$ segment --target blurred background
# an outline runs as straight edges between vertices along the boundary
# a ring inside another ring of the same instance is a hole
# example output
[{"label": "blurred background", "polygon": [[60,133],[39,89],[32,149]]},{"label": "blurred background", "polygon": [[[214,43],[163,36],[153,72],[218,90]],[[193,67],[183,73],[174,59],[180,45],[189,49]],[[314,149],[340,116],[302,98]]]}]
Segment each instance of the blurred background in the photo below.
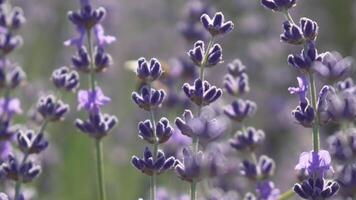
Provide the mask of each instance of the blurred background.
[{"label": "blurred background", "polygon": [[[113,102],[104,110],[118,116],[120,122],[111,135],[104,140],[105,169],[109,199],[131,200],[147,196],[149,179],[131,166],[130,159],[132,155],[142,155],[145,143],[137,137],[137,123],[147,117],[131,101],[131,92],[137,89],[137,81],[134,73],[126,67],[127,61],[143,57],[149,58],[155,57],[166,63],[170,70],[174,69],[174,59],[182,56],[186,56],[185,52],[192,47],[193,42],[187,42],[179,30],[179,23],[186,18],[188,0],[92,0],[93,4],[104,6],[108,12],[104,25],[108,34],[116,36],[117,40],[107,51],[113,56],[114,64],[108,73],[103,73],[98,79],[100,85],[108,96],[112,97]],[[267,143],[261,152],[276,159],[277,165],[275,184],[283,191],[289,189],[295,181],[292,175],[299,154],[303,151],[309,151],[311,147],[311,131],[295,124],[290,114],[299,101],[287,91],[288,86],[296,85],[296,71],[287,65],[286,58],[288,54],[300,51],[279,42],[279,36],[282,30],[281,24],[284,20],[283,15],[264,9],[257,0],[207,0],[203,3],[212,6],[215,11],[223,11],[226,17],[235,23],[234,32],[217,41],[222,45],[224,53],[224,63],[208,71],[207,78],[222,88],[223,75],[227,72],[227,63],[239,57],[246,66],[250,79],[251,91],[246,98],[256,101],[258,108],[257,115],[247,123],[265,130],[267,137]],[[79,9],[78,1],[42,0],[11,0],[12,4],[23,8],[27,21],[21,32],[24,38],[24,46],[11,58],[21,64],[28,75],[28,84],[16,93],[22,100],[24,110],[30,110],[35,104],[40,94],[53,92],[49,78],[54,69],[61,66],[70,66],[71,57],[76,49],[63,46],[63,42],[75,33],[72,25],[67,19],[67,11]],[[74,128],[74,120],[80,115],[76,110],[76,98],[72,93],[63,97],[71,106],[71,112],[64,122],[50,126],[48,130],[52,143],[43,158],[44,169],[40,179],[33,184],[39,188],[37,200],[96,200],[96,189],[93,141]],[[300,0],[298,5],[291,13],[295,20],[305,16],[317,21],[320,27],[318,44],[319,52],[337,50],[344,56],[356,57],[356,0]],[[188,191],[188,186],[171,172],[160,177],[158,183],[180,193]],[[174,118],[181,115],[182,109],[165,109],[159,114],[167,117],[173,122]],[[333,131],[323,130],[323,139]],[[182,84],[177,84],[174,88],[178,92]],[[17,118],[18,122],[26,122],[24,118]],[[84,79],[82,87],[87,87]],[[222,104],[230,101],[227,97],[226,102],[218,102]]]}]

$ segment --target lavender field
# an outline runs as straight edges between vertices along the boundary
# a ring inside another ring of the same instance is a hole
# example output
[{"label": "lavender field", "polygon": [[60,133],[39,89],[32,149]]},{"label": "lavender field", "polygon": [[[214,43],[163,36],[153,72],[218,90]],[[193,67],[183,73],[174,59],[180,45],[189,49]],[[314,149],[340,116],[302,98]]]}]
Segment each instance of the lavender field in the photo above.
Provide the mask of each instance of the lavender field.
[{"label": "lavender field", "polygon": [[283,200],[292,199],[325,200],[356,200],[356,79],[355,65],[356,51],[356,0],[97,0],[0,0],[0,200]]}]

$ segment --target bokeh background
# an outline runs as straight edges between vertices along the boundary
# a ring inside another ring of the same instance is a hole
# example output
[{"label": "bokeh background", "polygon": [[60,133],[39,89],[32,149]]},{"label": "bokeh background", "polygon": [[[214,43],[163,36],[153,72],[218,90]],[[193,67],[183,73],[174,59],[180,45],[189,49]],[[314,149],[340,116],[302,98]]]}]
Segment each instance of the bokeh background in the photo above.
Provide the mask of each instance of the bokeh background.
[{"label": "bokeh background", "polygon": [[[103,6],[109,11],[104,24],[108,33],[117,37],[117,41],[108,50],[114,58],[114,64],[108,73],[101,74],[98,80],[101,86],[114,101],[105,110],[118,116],[120,122],[111,135],[104,140],[105,169],[109,199],[130,200],[147,196],[149,179],[134,169],[130,163],[131,155],[141,155],[145,144],[137,136],[136,124],[145,117],[131,101],[131,92],[136,89],[137,83],[133,72],[124,67],[126,62],[143,56],[148,58],[155,57],[168,62],[177,57],[183,55],[193,45],[186,42],[177,29],[177,25],[184,17],[187,0],[92,0],[94,4]],[[250,76],[251,92],[247,97],[258,103],[258,111],[256,117],[247,123],[266,130],[267,142],[262,152],[277,160],[275,183],[283,191],[289,189],[294,182],[294,167],[300,152],[309,150],[311,146],[311,134],[309,129],[301,128],[293,122],[290,112],[297,104],[297,99],[288,93],[287,87],[295,85],[297,72],[286,64],[286,56],[290,53],[300,51],[279,42],[279,36],[282,30],[281,24],[284,20],[282,15],[273,13],[263,8],[257,0],[207,0],[203,2],[212,6],[218,11],[223,11],[227,19],[231,19],[236,24],[234,32],[219,40],[224,50],[224,63],[209,71],[207,76],[214,84],[222,86],[223,75],[227,72],[226,64],[236,58],[240,58],[247,67],[247,71]],[[22,99],[24,110],[29,110],[35,105],[39,95],[53,91],[49,78],[53,69],[62,66],[70,66],[70,58],[76,51],[72,48],[64,47],[63,42],[74,34],[74,29],[67,19],[67,11],[79,8],[78,1],[72,0],[11,0],[12,4],[23,7],[27,22],[21,32],[24,38],[24,46],[11,58],[22,65],[28,75],[28,84],[14,94]],[[64,96],[65,102],[70,102],[72,111],[64,122],[49,126],[51,145],[43,157],[44,170],[39,180],[34,183],[38,190],[38,200],[96,200],[96,189],[93,141],[74,128],[74,119],[80,115],[76,110],[76,96],[69,94]],[[320,26],[318,45],[320,52],[338,50],[342,55],[356,57],[356,0],[300,0],[298,5],[291,13],[296,20],[305,15],[317,21]],[[171,172],[160,177],[159,184],[180,192],[188,191],[188,185],[181,181]],[[175,111],[161,113],[172,120],[182,112]],[[332,129],[323,130],[324,138],[330,133]],[[26,118],[17,118],[18,122],[26,122]]]}]

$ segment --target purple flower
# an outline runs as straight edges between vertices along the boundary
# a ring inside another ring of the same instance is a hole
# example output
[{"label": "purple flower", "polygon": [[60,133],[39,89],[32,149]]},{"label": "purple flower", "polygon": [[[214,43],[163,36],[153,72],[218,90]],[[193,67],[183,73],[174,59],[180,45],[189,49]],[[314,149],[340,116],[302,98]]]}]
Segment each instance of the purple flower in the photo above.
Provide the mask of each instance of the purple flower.
[{"label": "purple flower", "polygon": [[101,89],[102,88],[97,87],[96,88],[94,91],[90,90],[79,90],[78,93],[78,110],[83,109],[84,109],[89,112],[93,113],[97,113],[100,111],[100,107],[101,107],[109,103],[111,100],[110,98],[104,95]]},{"label": "purple flower", "polygon": [[328,148],[332,157],[340,161],[346,161],[352,158],[353,154],[352,150],[350,147],[350,141],[348,141],[349,138],[345,136],[346,135],[342,132],[339,132],[333,135],[328,138]]},{"label": "purple flower", "polygon": [[322,59],[323,58],[319,55],[317,50],[313,41],[308,41],[306,44],[305,48],[303,49],[299,55],[298,54],[290,55],[288,57],[288,62],[289,64],[302,72],[309,72],[313,65],[315,61],[321,61]]},{"label": "purple flower", "polygon": [[191,86],[187,83],[184,84],[182,88],[187,97],[197,105],[201,106],[205,106],[210,104],[214,102],[220,97],[222,96],[222,91],[221,89],[211,85],[208,81],[204,81],[204,83],[201,79],[197,79],[194,81],[194,85]]},{"label": "purple flower", "polygon": [[310,177],[311,176],[323,177],[325,173],[329,171],[333,172],[333,169],[331,165],[331,158],[329,152],[325,150],[320,150],[317,152],[312,151],[310,152],[304,152],[300,155],[298,164],[296,165],[295,169],[298,170],[306,170],[306,171]]},{"label": "purple flower", "polygon": [[245,130],[241,131],[237,131],[234,137],[235,138],[230,139],[230,145],[235,149],[240,151],[241,150],[248,150],[252,151],[263,143],[265,139],[265,133],[261,130],[256,130],[256,129],[252,127],[249,127]]},{"label": "purple flower", "polygon": [[205,158],[202,152],[200,151],[196,154],[192,152],[193,151],[187,149],[183,149],[183,162],[180,162],[178,159],[175,168],[177,174],[181,179],[190,182],[196,182],[200,181],[203,177],[203,173],[205,165]]},{"label": "purple flower", "polygon": [[341,195],[345,197],[345,198],[348,197],[352,198],[355,194],[356,182],[356,164],[354,163],[349,163],[351,164],[347,164],[343,165],[341,169],[338,174],[337,178],[337,182],[341,185],[341,189],[340,191]]},{"label": "purple flower", "polygon": [[248,178],[253,180],[266,179],[270,177],[274,174],[275,168],[275,164],[274,160],[264,155],[261,155],[259,159],[257,163],[257,164],[253,161],[245,160],[244,159],[240,165],[240,173],[244,176]]},{"label": "purple flower", "polygon": [[315,112],[313,108],[311,106],[308,101],[306,102],[300,102],[300,104],[292,111],[292,115],[296,121],[298,123],[305,127],[310,127],[313,125],[315,117]]},{"label": "purple flower", "polygon": [[308,178],[310,179],[304,181],[302,182],[304,183],[300,184],[299,183],[295,184],[293,189],[301,198],[306,199],[310,199],[314,200],[331,198],[333,196],[337,193],[340,187],[338,183],[333,181],[326,181],[322,178]]},{"label": "purple flower", "polygon": [[[156,127],[153,127],[151,121],[149,120],[139,122],[138,126],[139,132],[139,136],[142,140],[143,139],[152,144],[157,142],[161,144],[166,142],[169,140],[173,133],[173,128],[171,127],[167,118],[162,118],[157,122]],[[154,131],[156,131],[156,134],[157,138],[154,137]]]},{"label": "purple flower", "polygon": [[293,24],[290,23],[292,22],[286,21],[283,24],[284,33],[280,35],[281,41],[291,44],[298,45],[303,43],[304,41],[302,30],[297,25]]},{"label": "purple flower", "polygon": [[211,119],[207,119],[201,116],[199,117],[194,117],[191,111],[189,110],[185,110],[183,114],[183,119],[178,117],[177,119],[176,117],[175,123],[177,127],[183,135],[193,138],[197,137],[198,139],[199,137],[199,142],[203,144],[206,144],[219,138],[224,132],[226,127],[225,127],[224,123],[221,119],[217,118]]},{"label": "purple flower", "polygon": [[26,183],[31,181],[39,175],[41,171],[41,169],[40,165],[37,165],[31,161],[26,162],[21,165],[17,159],[11,155],[1,164],[0,170],[0,174],[3,174],[6,178],[10,180],[19,181],[23,183]]},{"label": "purple flower", "polygon": [[75,123],[77,128],[87,135],[96,139],[101,139],[109,133],[114,127],[118,122],[118,119],[114,116],[106,114],[99,113],[89,114],[89,119],[88,119],[84,121],[80,119],[76,119]]},{"label": "purple flower", "polygon": [[81,5],[81,9],[77,11],[71,11],[68,13],[68,17],[71,22],[76,26],[79,28],[88,30],[95,26],[96,25],[105,18],[106,12],[106,10],[102,7],[96,8],[98,9],[93,9],[89,2],[85,2],[87,3]]},{"label": "purple flower", "polygon": [[176,161],[174,157],[172,156],[168,158],[167,159],[163,151],[159,150],[158,151],[157,156],[155,159],[152,153],[149,149],[150,148],[146,147],[143,159],[139,158],[135,156],[132,157],[131,161],[134,167],[141,171],[145,174],[149,176],[151,176],[154,174],[160,174],[174,168]]},{"label": "purple flower", "polygon": [[97,41],[97,44],[99,48],[104,48],[106,44],[110,44],[116,41],[116,38],[114,36],[106,35],[105,34],[104,29],[102,25],[99,24],[94,27],[94,29],[95,37]]},{"label": "purple flower", "polygon": [[88,53],[85,47],[84,46],[80,46],[82,47],[78,48],[77,55],[74,55],[71,60],[73,65],[76,70],[86,73],[90,72],[90,66],[89,68],[90,62],[90,58]]},{"label": "purple flower", "polygon": [[320,61],[315,63],[313,67],[318,73],[321,77],[330,82],[334,82],[339,80],[343,78],[347,75],[349,70],[351,67],[353,60],[349,57],[343,58],[341,54],[337,52],[328,52],[321,54],[322,60]]},{"label": "purple flower", "polygon": [[300,102],[305,103],[307,102],[307,94],[309,86],[309,83],[306,77],[304,76],[300,76],[302,77],[297,77],[298,85],[298,87],[289,87],[288,90],[291,94],[297,94],[299,97]]},{"label": "purple flower", "polygon": [[7,84],[9,88],[14,89],[19,86],[24,82],[26,78],[26,74],[21,67],[17,66],[12,66],[8,71],[6,76],[7,76],[8,83]]},{"label": "purple flower", "polygon": [[263,6],[274,11],[278,11],[283,12],[295,6],[297,1],[298,0],[262,0],[261,2]]},{"label": "purple flower", "polygon": [[11,118],[13,115],[14,114],[20,114],[22,113],[21,104],[20,100],[16,98],[11,98],[7,99],[5,98],[1,98],[0,101],[0,117],[1,115],[3,119],[6,115],[7,118]]},{"label": "purple flower", "polygon": [[113,64],[112,58],[110,54],[106,53],[104,49],[100,47],[99,46],[96,50],[94,59],[95,63],[95,72],[103,72],[107,70],[109,66]]},{"label": "purple flower", "polygon": [[188,54],[193,62],[199,67],[201,67],[203,64],[205,68],[206,67],[212,67],[222,62],[222,49],[220,45],[219,44],[215,44],[210,48],[207,57],[207,59],[204,63],[204,57],[206,53],[206,51],[205,46],[203,41],[198,41],[194,43],[194,48],[188,51]]},{"label": "purple flower", "polygon": [[147,111],[149,111],[156,108],[161,106],[165,97],[166,94],[165,94],[164,90],[156,90],[147,86],[145,86],[141,89],[141,93],[133,92],[132,95],[132,100],[141,108]]},{"label": "purple flower", "polygon": [[280,191],[279,189],[275,187],[274,183],[271,181],[262,181],[257,184],[256,192],[259,200],[278,200],[280,196]]},{"label": "purple flower", "polygon": [[61,120],[63,119],[65,114],[69,111],[69,105],[65,104],[60,100],[58,100],[52,95],[48,95],[50,96],[41,97],[37,105],[37,110],[42,116],[42,117],[47,119],[51,121],[56,121]]},{"label": "purple flower", "polygon": [[245,72],[238,77],[234,77],[233,75],[229,74],[228,74],[224,77],[224,81],[223,83],[226,91],[231,95],[236,96],[244,94],[250,91],[249,85],[248,76]]},{"label": "purple flower", "polygon": [[0,120],[0,141],[6,141],[11,139],[13,135],[17,132],[18,128],[19,127],[13,126],[11,126],[11,122],[8,120],[2,121],[4,120]]},{"label": "purple flower", "polygon": [[234,24],[230,21],[225,22],[224,15],[220,12],[216,12],[213,18],[210,18],[209,15],[205,14],[204,13],[201,17],[201,21],[204,27],[213,37],[218,35],[222,35],[232,31],[233,27],[234,29]]},{"label": "purple flower", "polygon": [[229,105],[224,108],[224,114],[228,116],[231,120],[238,121],[240,122],[249,117],[252,117],[255,113],[257,109],[257,105],[253,102],[248,100],[237,99],[239,100],[235,100]]},{"label": "purple flower", "polygon": [[79,75],[76,71],[72,71],[67,67],[64,66],[60,68],[53,71],[52,76],[51,78],[54,85],[59,89],[64,89],[68,91],[75,91],[79,86]]},{"label": "purple flower", "polygon": [[32,130],[28,130],[24,131],[20,131],[17,136],[17,141],[20,149],[23,153],[28,154],[38,154],[47,148],[49,143],[48,142],[48,141],[44,139],[44,137],[43,133],[35,134],[36,133]]},{"label": "purple flower", "polygon": [[152,58],[148,63],[145,58],[139,58],[138,61],[138,65],[136,73],[138,77],[139,78],[144,81],[147,82],[151,82],[158,79],[163,73],[163,71],[160,63],[156,58]]},{"label": "purple flower", "polygon": [[310,41],[315,41],[316,38],[318,34],[318,30],[319,28],[317,22],[314,21],[305,17],[304,17],[300,19],[300,26],[304,36],[304,38]]},{"label": "purple flower", "polygon": [[227,65],[228,69],[228,73],[232,75],[234,77],[238,77],[244,74],[246,74],[246,66],[244,65],[243,64],[239,59],[236,59],[234,60]]},{"label": "purple flower", "polygon": [[79,50],[84,44],[84,42],[86,31],[85,29],[80,27],[76,27],[76,28],[78,35],[75,37],[69,39],[64,42],[64,45],[67,46],[76,46]]}]

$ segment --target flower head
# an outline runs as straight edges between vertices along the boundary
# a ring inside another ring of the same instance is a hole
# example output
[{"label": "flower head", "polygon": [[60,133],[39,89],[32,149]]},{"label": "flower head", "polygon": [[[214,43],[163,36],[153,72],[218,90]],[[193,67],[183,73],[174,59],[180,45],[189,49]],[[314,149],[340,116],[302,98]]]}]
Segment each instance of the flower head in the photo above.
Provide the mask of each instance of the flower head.
[{"label": "flower head", "polygon": [[65,114],[69,111],[69,105],[65,104],[60,100],[58,100],[52,95],[48,95],[50,96],[47,96],[40,98],[38,103],[37,106],[37,110],[42,116],[42,117],[51,121],[63,120]]},{"label": "flower head", "polygon": [[158,79],[163,73],[163,71],[160,63],[156,58],[152,58],[148,63],[145,58],[141,58],[139,59],[138,60],[138,67],[136,72],[138,77],[139,78],[144,81],[147,82],[151,82]]},{"label": "flower head", "polygon": [[209,15],[205,14],[204,13],[201,17],[201,21],[205,29],[213,36],[227,34],[225,33],[231,32],[234,27],[234,24],[230,21],[225,22],[224,15],[220,12],[216,12],[213,18],[210,18]]},{"label": "flower head", "polygon": [[257,195],[259,200],[278,200],[280,196],[280,191],[279,189],[275,187],[274,183],[271,181],[262,181],[257,184],[257,188],[256,189]]},{"label": "flower head", "polygon": [[239,100],[235,100],[229,105],[224,108],[224,114],[228,116],[231,120],[239,121],[243,121],[245,119],[254,115],[257,109],[257,105],[253,102],[248,100],[237,99]]},{"label": "flower head", "polygon": [[333,172],[333,169],[331,165],[331,158],[329,152],[325,150],[320,150],[317,152],[312,151],[310,152],[304,152],[300,155],[299,159],[299,163],[296,165],[295,169],[297,170],[301,170],[305,169],[309,176],[312,176],[323,177],[325,173],[329,171]]},{"label": "flower head", "polygon": [[64,66],[60,68],[53,71],[52,76],[51,78],[54,85],[59,89],[64,89],[68,91],[72,91],[76,90],[79,86],[79,74],[75,71],[69,71],[71,70],[67,67]]},{"label": "flower head", "polygon": [[262,0],[261,2],[263,6],[274,11],[278,11],[282,12],[287,10],[295,6],[297,2],[297,0]]},{"label": "flower head", "polygon": [[49,143],[48,142],[48,141],[44,139],[44,137],[43,133],[34,134],[36,133],[32,130],[27,130],[25,131],[20,131],[17,136],[17,140],[20,150],[25,153],[30,154],[37,154],[41,152],[47,148]]},{"label": "flower head", "polygon": [[306,199],[311,199],[315,200],[320,199],[326,199],[330,198],[335,195],[338,191],[340,187],[338,183],[333,181],[327,181],[322,178],[308,178],[310,179],[304,181],[302,182],[304,183],[300,184],[299,183],[295,184],[293,189],[301,198]]},{"label": "flower head", "polygon": [[165,97],[166,93],[162,90],[155,90],[155,89],[145,86],[141,89],[141,93],[133,92],[132,95],[132,100],[141,108],[145,110],[149,111],[156,108],[161,106]]},{"label": "flower head", "polygon": [[154,174],[160,174],[174,168],[176,161],[174,157],[172,156],[168,158],[167,159],[163,151],[159,150],[155,159],[154,156],[147,146],[146,148],[143,159],[139,158],[135,156],[132,157],[131,161],[134,167],[141,171],[145,174],[149,176],[151,176]]},{"label": "flower head", "polygon": [[80,119],[77,119],[75,123],[77,128],[83,132],[84,133],[93,138],[100,139],[107,135],[115,126],[118,122],[118,119],[114,116],[106,114],[98,113],[94,113],[96,114],[90,114],[88,119],[84,121]]},{"label": "flower head", "polygon": [[182,88],[187,97],[196,104],[199,105],[205,106],[210,104],[214,102],[220,97],[222,96],[222,91],[221,89],[211,85],[208,81],[203,81],[200,79],[196,79],[194,83],[195,84],[191,86],[187,83],[184,84]]},{"label": "flower head", "polygon": [[230,146],[237,150],[253,150],[264,142],[265,138],[265,133],[261,130],[256,130],[256,129],[252,127],[249,127],[245,130],[241,131],[237,131],[234,137],[235,138],[230,139]]},{"label": "flower head", "polygon": [[16,181],[20,181],[24,183],[32,181],[35,178],[39,175],[41,171],[41,167],[33,162],[32,161],[28,161],[22,164],[14,157],[11,154],[1,165],[0,170],[0,174],[3,174],[7,179]]},{"label": "flower head", "polygon": [[203,41],[198,41],[194,43],[194,48],[188,51],[188,54],[193,62],[199,67],[200,67],[203,65],[206,67],[212,67],[222,62],[222,49],[220,45],[219,44],[215,44],[210,48],[207,57],[207,59],[204,63],[204,57],[206,53],[206,51],[205,46]]},{"label": "flower head", "polygon": [[[141,122],[139,122],[138,126],[139,132],[139,136],[142,140],[143,139],[152,144],[156,142],[156,139],[159,144],[167,142],[169,140],[173,133],[173,128],[171,127],[167,118],[162,118],[157,122],[156,127],[153,127],[151,122],[152,121],[148,120]],[[156,131],[156,134],[157,138],[154,137],[154,131]]]},{"label": "flower head", "polygon": [[298,85],[298,87],[289,87],[288,90],[291,94],[297,94],[299,97],[300,102],[306,103],[307,101],[307,94],[309,86],[309,83],[306,77],[304,76],[300,76],[302,77],[297,77]]}]

